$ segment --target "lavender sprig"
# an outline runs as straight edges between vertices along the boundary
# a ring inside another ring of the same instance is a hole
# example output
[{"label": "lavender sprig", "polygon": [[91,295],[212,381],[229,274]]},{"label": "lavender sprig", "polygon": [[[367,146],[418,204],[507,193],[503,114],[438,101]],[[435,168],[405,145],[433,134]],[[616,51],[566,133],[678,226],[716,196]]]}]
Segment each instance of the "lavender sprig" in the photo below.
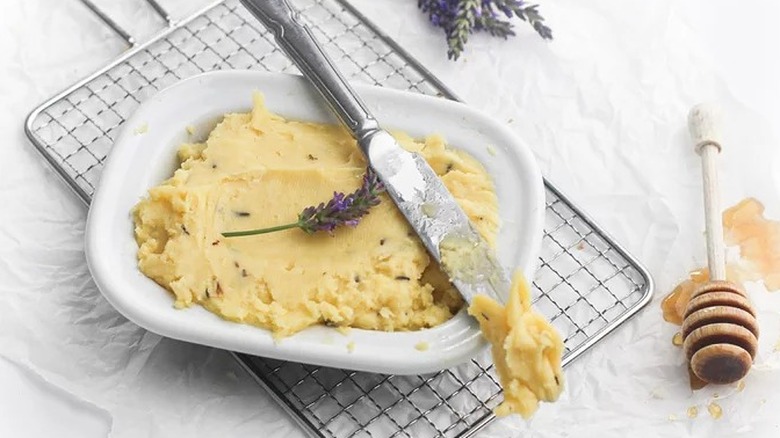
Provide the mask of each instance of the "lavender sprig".
[{"label": "lavender sprig", "polygon": [[458,59],[464,49],[470,34],[480,31],[486,32],[493,36],[504,38],[515,35],[512,23],[508,20],[515,16],[529,23],[543,39],[552,39],[552,30],[544,24],[544,18],[539,14],[537,5],[529,5],[523,0],[418,0],[418,6],[424,13],[428,14],[430,22],[435,26],[442,28],[445,33],[448,46],[448,58],[453,59]]},{"label": "lavender sprig", "polygon": [[369,212],[370,208],[380,203],[379,195],[385,191],[385,187],[371,167],[367,167],[361,187],[349,195],[335,191],[332,198],[326,203],[321,203],[317,206],[311,206],[306,208],[299,214],[296,222],[268,228],[222,233],[223,237],[236,237],[263,234],[294,228],[299,228],[308,234],[313,234],[319,231],[325,231],[331,234],[338,226],[356,226],[361,218]]}]

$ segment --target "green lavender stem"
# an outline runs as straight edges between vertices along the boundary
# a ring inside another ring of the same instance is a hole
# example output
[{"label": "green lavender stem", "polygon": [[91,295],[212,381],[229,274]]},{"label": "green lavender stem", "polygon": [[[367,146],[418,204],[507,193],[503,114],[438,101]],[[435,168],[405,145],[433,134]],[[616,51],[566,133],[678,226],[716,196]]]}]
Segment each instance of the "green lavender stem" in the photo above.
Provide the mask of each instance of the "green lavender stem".
[{"label": "green lavender stem", "polygon": [[300,221],[294,223],[266,228],[231,232],[225,232],[221,234],[226,238],[233,237],[239,237],[257,235],[270,233],[295,228],[301,227]]}]

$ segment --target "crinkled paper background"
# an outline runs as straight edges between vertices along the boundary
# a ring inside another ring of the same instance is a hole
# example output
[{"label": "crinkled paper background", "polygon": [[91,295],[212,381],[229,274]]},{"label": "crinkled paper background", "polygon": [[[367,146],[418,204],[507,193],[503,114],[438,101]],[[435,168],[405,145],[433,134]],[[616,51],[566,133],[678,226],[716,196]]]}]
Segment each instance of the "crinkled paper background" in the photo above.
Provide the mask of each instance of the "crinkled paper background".
[{"label": "crinkled paper background", "polygon": [[[511,124],[532,147],[545,173],[651,268],[659,294],[646,310],[568,368],[568,388],[559,403],[543,407],[530,423],[509,419],[490,426],[485,437],[630,436],[775,436],[780,422],[776,413],[780,405],[780,355],[774,348],[780,334],[780,294],[769,294],[759,285],[749,285],[760,311],[762,337],[759,357],[742,393],[732,386],[692,392],[687,388],[682,356],[669,342],[676,328],[662,321],[657,305],[663,293],[704,261],[699,167],[686,135],[685,117],[690,105],[710,99],[723,103],[728,117],[727,144],[722,161],[725,201],[728,206],[748,195],[764,200],[769,215],[779,219],[778,190],[780,163],[776,121],[780,111],[780,32],[776,25],[780,6],[771,1],[639,0],[546,0],[540,7],[555,33],[555,42],[545,44],[521,24],[519,37],[506,41],[474,36],[461,62],[447,62],[443,39],[416,10],[416,0],[354,0],[355,4],[471,104]],[[83,237],[86,209],[43,163],[22,133],[23,118],[35,105],[123,50],[117,39],[76,0],[5,0],[0,18],[0,131],[4,135],[0,165],[0,401],[0,436],[148,437],[302,436],[294,424],[224,352],[164,339],[139,329],[117,314],[97,292],[84,262]],[[96,1],[142,38],[160,24],[141,0]],[[204,1],[162,1],[177,16],[184,16]],[[705,409],[716,393],[725,415],[716,422]],[[699,418],[689,419],[685,411],[698,404]]]}]

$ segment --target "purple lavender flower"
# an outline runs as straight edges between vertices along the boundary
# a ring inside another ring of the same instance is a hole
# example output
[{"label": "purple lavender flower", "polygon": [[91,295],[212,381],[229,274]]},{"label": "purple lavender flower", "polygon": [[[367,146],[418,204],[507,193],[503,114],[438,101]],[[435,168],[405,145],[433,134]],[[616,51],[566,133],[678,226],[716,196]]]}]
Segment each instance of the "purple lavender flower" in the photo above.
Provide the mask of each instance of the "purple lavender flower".
[{"label": "purple lavender flower", "polygon": [[552,31],[544,23],[544,18],[539,14],[537,5],[528,5],[522,0],[418,0],[418,7],[428,15],[430,21],[434,26],[442,28],[445,33],[448,46],[448,58],[457,59],[462,52],[470,34],[479,31],[485,31],[491,35],[506,38],[515,35],[512,23],[508,20],[515,16],[529,23],[543,39],[552,39]]},{"label": "purple lavender flower", "polygon": [[297,222],[268,228],[222,233],[223,237],[235,237],[262,234],[294,228],[299,228],[310,235],[322,230],[331,233],[339,226],[357,226],[361,217],[369,213],[370,208],[380,203],[379,195],[386,189],[376,174],[371,168],[367,167],[361,187],[354,192],[348,195],[338,192],[334,192],[333,197],[326,203],[321,203],[317,206],[311,206],[306,208],[299,214]]}]

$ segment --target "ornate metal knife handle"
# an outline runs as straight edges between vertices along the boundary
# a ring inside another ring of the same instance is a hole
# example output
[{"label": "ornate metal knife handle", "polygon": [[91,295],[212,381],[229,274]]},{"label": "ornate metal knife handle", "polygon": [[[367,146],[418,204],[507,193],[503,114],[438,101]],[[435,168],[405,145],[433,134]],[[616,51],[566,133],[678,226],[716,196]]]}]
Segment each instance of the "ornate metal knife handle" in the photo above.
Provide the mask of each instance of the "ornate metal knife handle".
[{"label": "ornate metal knife handle", "polygon": [[301,20],[299,13],[285,0],[241,0],[242,4],[273,33],[275,39],[284,52],[288,55],[303,73],[310,78],[315,87],[342,121],[359,141],[380,129],[376,120],[335,67],[332,61],[315,39],[310,29]]}]

